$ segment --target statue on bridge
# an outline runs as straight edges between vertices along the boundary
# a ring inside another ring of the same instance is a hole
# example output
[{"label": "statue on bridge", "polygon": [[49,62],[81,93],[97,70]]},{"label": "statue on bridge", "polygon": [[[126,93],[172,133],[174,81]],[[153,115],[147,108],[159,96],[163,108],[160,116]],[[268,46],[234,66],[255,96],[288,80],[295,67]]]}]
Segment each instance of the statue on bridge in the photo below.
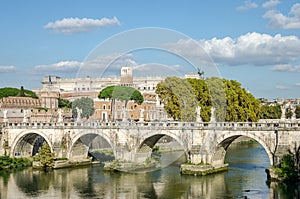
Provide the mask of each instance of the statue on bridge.
[{"label": "statue on bridge", "polygon": [[211,115],[210,122],[215,122],[215,109],[213,106],[211,109]]},{"label": "statue on bridge", "polygon": [[202,119],[200,113],[201,115],[201,107],[199,106],[197,106],[196,111],[196,122],[202,122]]},{"label": "statue on bridge", "polygon": [[296,107],[295,106],[291,106],[291,110],[292,114],[291,118],[292,120],[296,120],[296,115],[295,110],[296,112]]},{"label": "statue on bridge", "polygon": [[286,106],[284,105],[282,106],[281,107],[281,120],[285,120],[286,118]]},{"label": "statue on bridge", "polygon": [[9,111],[5,110],[3,112],[3,122],[6,123],[8,122],[7,114],[8,112]]},{"label": "statue on bridge", "polygon": [[58,118],[57,122],[60,123],[64,122],[63,121],[63,119],[62,112],[63,112],[62,109],[58,109]]},{"label": "statue on bridge", "polygon": [[23,119],[23,123],[28,123],[28,114],[29,110],[24,110],[23,112],[24,114]]},{"label": "statue on bridge", "polygon": [[142,107],[140,110],[139,122],[144,122],[144,110]]},{"label": "statue on bridge", "polygon": [[77,117],[76,121],[78,122],[82,121],[81,120],[82,109],[81,109],[78,107],[76,107]]},{"label": "statue on bridge", "polygon": [[122,121],[124,122],[128,121],[127,120],[126,107],[124,106],[122,109]]}]

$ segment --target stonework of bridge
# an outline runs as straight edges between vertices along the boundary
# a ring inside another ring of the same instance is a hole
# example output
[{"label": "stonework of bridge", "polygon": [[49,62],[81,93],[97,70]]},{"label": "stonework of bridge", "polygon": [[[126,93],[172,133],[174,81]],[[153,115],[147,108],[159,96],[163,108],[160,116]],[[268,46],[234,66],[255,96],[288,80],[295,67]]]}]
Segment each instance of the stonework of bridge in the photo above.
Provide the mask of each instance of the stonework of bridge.
[{"label": "stonework of bridge", "polygon": [[267,153],[271,165],[276,165],[284,154],[291,153],[298,154],[300,146],[300,121],[289,121],[279,121],[259,123],[234,123],[230,122],[210,123],[157,122],[153,123],[140,122],[136,123],[98,123],[94,122],[88,123],[7,123],[1,126],[0,143],[0,155],[9,154],[10,156],[25,157],[34,155],[34,149],[42,140],[47,142],[51,149],[57,157],[72,160],[86,158],[92,141],[98,136],[104,139],[110,146],[116,159],[134,162],[141,163],[151,156],[152,150],[158,140],[164,136],[169,136],[178,142],[182,147],[189,161],[196,164],[201,163],[205,163],[215,166],[223,165],[226,152],[230,144],[237,138],[241,136],[245,136],[253,139],[260,143]]}]

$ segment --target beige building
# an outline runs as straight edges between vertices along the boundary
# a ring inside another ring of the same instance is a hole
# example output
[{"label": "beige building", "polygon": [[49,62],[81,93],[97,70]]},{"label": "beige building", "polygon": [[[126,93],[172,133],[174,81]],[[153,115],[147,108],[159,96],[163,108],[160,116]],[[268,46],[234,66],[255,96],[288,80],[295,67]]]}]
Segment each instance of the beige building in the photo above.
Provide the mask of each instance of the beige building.
[{"label": "beige building", "polygon": [[[164,80],[164,77],[134,77],[133,72],[131,67],[122,67],[120,73],[120,77],[113,77],[93,78],[89,77],[83,78],[62,78],[55,76],[48,76],[43,78],[42,83],[42,89],[34,91],[40,95],[43,91],[48,90],[59,92],[61,97],[71,101],[83,97],[88,97],[94,100],[95,112],[91,119],[102,121],[129,120],[139,120],[141,119],[146,121],[167,120],[167,115],[164,110],[163,105],[155,92],[157,84]],[[116,102],[113,106],[109,100],[98,99],[98,95],[100,91],[108,86],[115,86],[117,85],[130,86],[141,92],[144,97],[144,102],[140,105],[130,101],[127,106],[125,111],[124,102]],[[185,78],[199,78],[199,74],[187,74]]]},{"label": "beige building", "polygon": [[94,101],[95,109],[95,113],[93,119],[104,121],[116,121],[114,120],[121,121],[138,121],[142,120],[147,121],[166,120],[167,118],[162,106],[160,102],[155,94],[149,94],[143,93],[144,101],[141,105],[138,104],[133,101],[129,101],[127,104],[127,108],[125,110],[125,103],[120,101],[116,101],[114,105],[110,100],[95,99]]},{"label": "beige building", "polygon": [[70,120],[72,116],[71,110],[64,110],[58,109],[58,102],[59,92],[43,91],[37,99],[29,97],[8,97],[0,99],[0,122],[57,122],[60,120]]}]

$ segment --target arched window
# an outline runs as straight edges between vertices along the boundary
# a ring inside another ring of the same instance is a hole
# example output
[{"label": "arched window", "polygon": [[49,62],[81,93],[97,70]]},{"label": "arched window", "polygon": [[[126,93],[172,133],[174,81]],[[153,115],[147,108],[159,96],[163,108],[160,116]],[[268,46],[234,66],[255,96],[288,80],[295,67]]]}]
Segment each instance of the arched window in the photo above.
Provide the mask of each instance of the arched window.
[{"label": "arched window", "polygon": [[106,105],[104,103],[103,108],[104,111],[106,109]]}]

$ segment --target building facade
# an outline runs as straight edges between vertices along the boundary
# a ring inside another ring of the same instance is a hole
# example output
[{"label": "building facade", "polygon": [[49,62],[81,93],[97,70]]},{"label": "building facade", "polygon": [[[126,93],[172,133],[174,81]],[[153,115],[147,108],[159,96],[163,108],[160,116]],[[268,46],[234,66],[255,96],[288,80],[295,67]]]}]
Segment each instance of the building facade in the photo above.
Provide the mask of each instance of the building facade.
[{"label": "building facade", "polygon": [[[91,119],[103,121],[128,120],[135,120],[133,121],[142,120],[150,121],[161,120],[168,120],[167,115],[164,110],[163,104],[160,100],[155,92],[157,84],[164,80],[166,77],[134,77],[132,67],[122,67],[120,73],[120,77],[113,77],[93,78],[89,77],[83,78],[62,78],[55,76],[48,76],[43,78],[42,83],[42,89],[34,91],[39,94],[44,90],[49,90],[60,93],[60,97],[71,101],[83,97],[88,97],[94,100],[95,112]],[[125,108],[123,102],[117,100],[114,104],[107,99],[98,99],[98,95],[101,90],[109,86],[116,86],[119,85],[132,87],[140,91],[144,98],[144,102],[140,105],[139,105],[130,100]],[[187,74],[184,78],[200,78],[198,74]]]}]

